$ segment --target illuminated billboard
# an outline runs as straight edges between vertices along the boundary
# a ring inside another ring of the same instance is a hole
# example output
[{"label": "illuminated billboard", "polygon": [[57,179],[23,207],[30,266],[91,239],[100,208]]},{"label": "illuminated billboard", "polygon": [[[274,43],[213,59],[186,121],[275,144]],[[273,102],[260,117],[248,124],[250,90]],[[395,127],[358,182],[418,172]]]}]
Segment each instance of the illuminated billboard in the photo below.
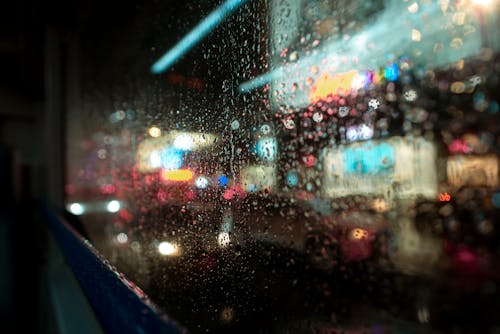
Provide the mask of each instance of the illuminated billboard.
[{"label": "illuminated billboard", "polygon": [[216,135],[205,133],[170,131],[162,136],[149,138],[142,141],[138,146],[136,159],[138,172],[152,172],[160,169],[167,170],[172,170],[181,168],[184,162],[184,158],[187,153],[193,151],[199,151],[214,145],[217,139]]},{"label": "illuminated billboard", "polygon": [[276,183],[276,167],[273,165],[254,165],[245,167],[241,171],[241,184],[243,189],[248,192],[253,192],[265,190],[271,190],[275,187]]},{"label": "illuminated billboard", "polygon": [[[360,88],[370,81],[376,83],[381,76],[390,81],[396,80],[403,68],[401,58],[411,57],[412,63],[440,67],[481,53],[486,33],[493,35],[498,28],[494,21],[479,22],[473,2],[459,1],[455,2],[445,1],[408,2],[396,0],[366,1],[274,0],[269,3],[272,17],[270,28],[271,35],[270,48],[272,54],[269,71],[241,84],[239,88],[243,93],[269,84],[270,101],[274,109],[282,105],[294,108],[301,108],[332,95],[343,95]],[[498,49],[498,42],[490,38],[488,47]],[[340,22],[349,22],[348,27]],[[343,8],[342,15],[337,8]]]},{"label": "illuminated billboard", "polygon": [[459,155],[459,156],[450,156],[447,161],[447,178],[450,185],[458,188],[462,186],[477,186],[496,187],[498,184],[498,157],[494,155],[476,156],[471,156]]},{"label": "illuminated billboard", "polygon": [[405,198],[420,196],[428,198],[435,198],[437,193],[436,150],[434,144],[422,138],[412,138],[393,137],[386,140],[372,141],[326,148],[324,152],[324,170],[322,188],[323,196],[332,198],[358,194],[373,195],[394,196]]}]

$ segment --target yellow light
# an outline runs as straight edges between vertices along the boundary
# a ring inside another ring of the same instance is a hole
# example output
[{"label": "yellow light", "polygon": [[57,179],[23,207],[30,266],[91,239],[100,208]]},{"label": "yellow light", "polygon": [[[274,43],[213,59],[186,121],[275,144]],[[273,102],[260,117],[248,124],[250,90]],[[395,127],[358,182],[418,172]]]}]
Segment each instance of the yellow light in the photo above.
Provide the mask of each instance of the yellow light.
[{"label": "yellow light", "polygon": [[161,136],[161,132],[160,128],[159,128],[155,126],[151,127],[148,131],[149,135],[154,138],[160,137]]},{"label": "yellow light", "polygon": [[417,42],[421,40],[421,35],[420,31],[419,31],[416,29],[412,29],[411,37],[413,41],[417,41]]},{"label": "yellow light", "polygon": [[415,2],[413,3],[409,6],[408,7],[408,11],[411,13],[415,13],[417,12],[419,7],[418,5],[419,4]]},{"label": "yellow light", "polygon": [[355,240],[359,240],[364,239],[368,237],[368,231],[365,230],[361,228],[356,228],[352,230],[351,234],[351,238]]},{"label": "yellow light", "polygon": [[312,88],[309,98],[310,102],[313,103],[325,99],[330,95],[335,95],[337,94],[342,95],[348,93],[351,88],[352,83],[354,79],[358,74],[358,72],[354,70],[347,72],[342,74],[334,75],[333,76],[326,72],[320,77],[318,79],[315,84]]},{"label": "yellow light", "polygon": [[158,250],[160,254],[168,256],[172,256],[180,254],[179,253],[179,249],[177,245],[169,242],[161,242],[158,246]]},{"label": "yellow light", "polygon": [[491,0],[473,0],[474,3],[480,5],[487,5],[491,4]]},{"label": "yellow light", "polygon": [[382,198],[378,198],[372,201],[372,207],[376,212],[380,212],[380,213],[388,211],[390,208],[390,204],[384,199]]},{"label": "yellow light", "polygon": [[192,180],[191,179],[193,178],[193,174],[190,170],[186,169],[180,169],[176,170],[164,170],[161,172],[161,176],[163,180],[168,181],[179,181],[179,182]]}]

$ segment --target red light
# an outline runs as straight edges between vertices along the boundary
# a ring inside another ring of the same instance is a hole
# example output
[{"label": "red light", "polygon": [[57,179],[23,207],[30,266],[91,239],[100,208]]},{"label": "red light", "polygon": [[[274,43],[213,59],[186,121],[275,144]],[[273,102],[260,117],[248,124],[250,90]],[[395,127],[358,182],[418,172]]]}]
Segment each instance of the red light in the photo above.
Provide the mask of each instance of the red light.
[{"label": "red light", "polygon": [[450,153],[469,153],[471,152],[471,148],[463,140],[459,139],[455,139],[448,145],[448,149]]},{"label": "red light", "polygon": [[116,189],[114,185],[110,184],[105,184],[100,187],[100,192],[103,194],[111,194],[115,193]]},{"label": "red light", "polygon": [[308,155],[302,158],[304,163],[307,167],[311,167],[315,165],[316,161],[316,159],[314,155]]},{"label": "red light", "polygon": [[446,192],[445,193],[441,193],[439,196],[439,201],[442,202],[449,202],[451,199],[451,195]]}]

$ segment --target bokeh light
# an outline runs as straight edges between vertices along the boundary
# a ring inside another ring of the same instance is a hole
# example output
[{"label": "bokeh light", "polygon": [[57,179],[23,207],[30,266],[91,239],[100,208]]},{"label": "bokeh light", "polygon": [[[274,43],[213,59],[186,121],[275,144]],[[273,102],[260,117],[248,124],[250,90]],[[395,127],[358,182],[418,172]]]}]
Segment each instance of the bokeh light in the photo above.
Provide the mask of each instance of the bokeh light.
[{"label": "bokeh light", "polygon": [[230,234],[227,232],[220,232],[217,237],[217,242],[220,247],[225,247],[229,245],[230,243]]},{"label": "bokeh light", "polygon": [[73,204],[69,205],[69,211],[75,215],[82,215],[85,211],[85,209],[83,205],[79,203],[71,203]]},{"label": "bokeh light", "polygon": [[158,250],[161,255],[170,256],[178,255],[179,253],[179,247],[175,244],[170,242],[164,241],[165,242],[161,242],[158,246]]},{"label": "bokeh light", "polygon": [[161,129],[155,126],[152,126],[154,127],[149,128],[148,132],[151,137],[156,138],[160,137],[161,135]]},{"label": "bokeh light", "polygon": [[113,200],[109,202],[108,203],[106,207],[107,211],[111,213],[115,213],[119,211],[121,207],[121,203],[117,200]]}]

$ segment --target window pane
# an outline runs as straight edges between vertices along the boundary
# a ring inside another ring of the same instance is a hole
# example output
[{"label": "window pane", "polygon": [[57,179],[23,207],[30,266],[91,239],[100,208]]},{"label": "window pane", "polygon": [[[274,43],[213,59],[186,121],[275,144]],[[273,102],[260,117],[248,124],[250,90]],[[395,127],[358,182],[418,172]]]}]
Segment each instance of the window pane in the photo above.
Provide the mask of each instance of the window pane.
[{"label": "window pane", "polygon": [[484,332],[500,328],[495,312],[499,309],[499,156],[499,1],[425,1],[263,0],[189,1],[125,2],[119,7],[104,4],[81,11],[76,58],[79,90],[70,99],[67,123],[67,165],[66,208],[82,222],[90,241],[110,262],[142,288],[164,310],[194,332],[210,330],[285,332],[395,331]]}]

